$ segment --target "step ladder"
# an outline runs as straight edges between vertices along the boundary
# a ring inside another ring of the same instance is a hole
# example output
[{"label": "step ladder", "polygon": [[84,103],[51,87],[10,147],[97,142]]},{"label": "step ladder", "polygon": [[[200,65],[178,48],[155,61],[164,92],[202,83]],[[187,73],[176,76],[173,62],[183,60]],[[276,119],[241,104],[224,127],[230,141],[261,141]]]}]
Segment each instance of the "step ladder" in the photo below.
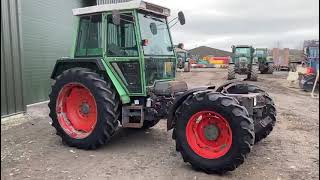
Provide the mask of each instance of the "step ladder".
[{"label": "step ladder", "polygon": [[130,106],[123,106],[122,109],[122,127],[127,128],[142,128],[142,127],[144,123],[144,113],[143,106],[137,105],[132,105]]}]

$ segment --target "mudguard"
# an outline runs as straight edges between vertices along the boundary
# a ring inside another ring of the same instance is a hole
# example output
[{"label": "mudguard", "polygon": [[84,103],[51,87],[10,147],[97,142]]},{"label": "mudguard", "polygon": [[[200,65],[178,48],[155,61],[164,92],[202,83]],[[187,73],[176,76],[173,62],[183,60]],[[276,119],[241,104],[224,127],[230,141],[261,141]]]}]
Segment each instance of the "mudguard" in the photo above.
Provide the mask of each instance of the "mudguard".
[{"label": "mudguard", "polygon": [[173,104],[169,110],[168,116],[167,119],[167,129],[168,131],[172,129],[174,127],[175,113],[177,109],[186,98],[190,95],[198,91],[201,91],[210,89],[214,89],[216,87],[202,87],[198,88],[190,89],[189,90],[185,92],[181,95],[176,98],[173,103]]},{"label": "mudguard", "polygon": [[84,58],[78,58],[74,59],[64,58],[65,59],[61,59],[57,60],[52,73],[51,75],[51,79],[54,79],[60,74],[64,71],[71,68],[79,67],[91,69],[99,73],[101,73],[108,76],[112,82],[120,97],[123,104],[126,104],[130,102],[130,98],[127,92],[111,71],[109,67],[106,64],[101,58],[94,58],[90,59]]}]

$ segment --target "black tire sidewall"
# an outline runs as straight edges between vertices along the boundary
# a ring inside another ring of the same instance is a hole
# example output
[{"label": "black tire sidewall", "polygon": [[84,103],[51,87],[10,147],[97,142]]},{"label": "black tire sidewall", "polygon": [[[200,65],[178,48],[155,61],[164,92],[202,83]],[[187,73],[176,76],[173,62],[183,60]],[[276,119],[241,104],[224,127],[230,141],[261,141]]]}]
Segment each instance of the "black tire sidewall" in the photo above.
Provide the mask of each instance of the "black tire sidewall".
[{"label": "black tire sidewall", "polygon": [[[93,96],[95,100],[97,109],[97,121],[93,131],[92,130],[91,134],[86,137],[82,139],[76,139],[69,136],[63,129],[60,125],[57,118],[55,109],[50,111],[54,111],[54,116],[53,121],[59,125],[57,127],[56,125],[57,132],[58,130],[61,135],[62,139],[66,141],[70,144],[76,144],[79,146],[85,146],[91,142],[96,141],[100,137],[104,130],[105,122],[107,119],[104,108],[106,108],[102,102],[100,100],[104,98],[101,95],[101,90],[97,88],[90,78],[89,78],[83,73],[72,73],[73,72],[69,71],[66,73],[61,75],[58,79],[55,84],[52,88],[52,99],[58,100],[57,99],[61,89],[66,85],[70,83],[78,83],[82,85],[88,89]],[[89,70],[85,69],[80,69],[80,68],[76,70],[78,70],[84,72],[90,72]],[[53,101],[53,107],[56,107],[56,101]]]},{"label": "black tire sidewall", "polygon": [[[179,145],[186,151],[186,154],[189,154],[193,162],[197,162],[197,164],[201,164],[207,168],[211,168],[215,166],[218,168],[219,166],[223,166],[223,164],[229,164],[238,153],[240,150],[238,144],[242,137],[238,134],[241,134],[241,128],[239,123],[237,123],[237,118],[230,109],[222,106],[217,102],[220,100],[214,101],[206,100],[201,102],[193,101],[192,106],[187,106],[189,107],[181,112],[183,112],[179,119],[177,119],[176,131]],[[188,143],[186,135],[186,128],[189,121],[192,115],[200,111],[213,111],[221,115],[227,120],[232,131],[232,144],[228,152],[223,156],[219,158],[215,159],[207,159],[198,155],[193,151]]]}]

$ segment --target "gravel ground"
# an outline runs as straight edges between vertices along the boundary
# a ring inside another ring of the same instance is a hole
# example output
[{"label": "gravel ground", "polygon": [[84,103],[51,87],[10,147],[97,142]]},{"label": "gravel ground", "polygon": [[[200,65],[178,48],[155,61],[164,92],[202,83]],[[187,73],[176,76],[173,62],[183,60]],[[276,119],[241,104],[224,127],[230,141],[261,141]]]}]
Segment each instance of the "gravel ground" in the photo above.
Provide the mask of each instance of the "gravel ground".
[{"label": "gravel ground", "polygon": [[[171,132],[166,132],[166,121],[162,121],[152,129],[146,131],[120,128],[113,138],[112,142],[95,151],[84,151],[68,147],[62,144],[60,138],[55,135],[55,131],[49,124],[48,110],[46,104],[28,108],[28,113],[24,116],[14,117],[7,121],[1,123],[1,179],[62,179],[135,179],[222,179],[270,179],[274,180],[289,179],[319,179],[319,99],[312,99],[309,94],[295,88],[290,88],[286,80],[287,72],[277,72],[273,75],[261,75],[256,83],[269,92],[276,102],[278,110],[277,125],[270,136],[255,146],[244,164],[237,169],[222,176],[216,175],[210,175],[192,170],[190,165],[184,163],[180,155],[175,150],[174,142],[171,138]],[[196,69],[191,72],[178,74],[178,79],[187,81],[190,87],[219,84],[225,81],[226,70],[218,69]]]}]

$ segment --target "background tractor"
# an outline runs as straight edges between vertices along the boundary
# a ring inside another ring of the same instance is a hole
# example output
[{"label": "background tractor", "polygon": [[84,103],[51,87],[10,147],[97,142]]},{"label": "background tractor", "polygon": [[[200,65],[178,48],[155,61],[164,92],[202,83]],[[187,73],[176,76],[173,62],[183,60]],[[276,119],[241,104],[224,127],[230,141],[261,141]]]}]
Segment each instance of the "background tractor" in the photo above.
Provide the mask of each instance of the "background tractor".
[{"label": "background tractor", "polygon": [[266,48],[256,48],[255,52],[255,56],[256,60],[255,60],[258,64],[259,72],[260,70],[261,74],[273,74],[274,68],[274,64],[272,59],[268,54],[268,49]]},{"label": "background tractor", "polygon": [[[147,129],[155,125],[162,119],[167,119],[167,130],[173,130],[172,136],[176,144],[176,150],[181,153],[185,162],[189,162],[193,168],[209,173],[222,173],[233,170],[244,162],[246,156],[251,150],[254,144],[267,136],[273,129],[276,119],[276,111],[274,103],[267,93],[255,86],[240,82],[236,83],[227,83],[220,86],[189,89],[185,82],[175,80],[177,58],[172,42],[168,20],[170,10],[160,6],[140,1],[119,2],[113,1],[112,5],[108,4],[82,8],[73,10],[73,14],[78,17],[79,21],[74,51],[71,58],[60,59],[56,63],[51,77],[53,81],[49,105],[52,125],[65,144],[82,149],[95,149],[110,141],[120,123],[123,128],[134,128]],[[185,19],[183,13],[179,12],[177,17],[169,22],[185,25]]]},{"label": "background tractor", "polygon": [[177,57],[177,66],[179,69],[183,69],[184,72],[190,72],[191,68],[191,65],[189,61],[189,55],[188,51],[184,49],[183,44],[179,44],[175,49]]},{"label": "background tractor", "polygon": [[257,81],[258,75],[258,67],[255,60],[254,59],[254,48],[251,46],[241,45],[237,45],[239,46],[232,46],[232,50],[233,54],[232,59],[229,64],[228,73],[228,80],[231,80],[236,78],[236,74],[245,75],[247,75],[247,80],[256,81]]}]

